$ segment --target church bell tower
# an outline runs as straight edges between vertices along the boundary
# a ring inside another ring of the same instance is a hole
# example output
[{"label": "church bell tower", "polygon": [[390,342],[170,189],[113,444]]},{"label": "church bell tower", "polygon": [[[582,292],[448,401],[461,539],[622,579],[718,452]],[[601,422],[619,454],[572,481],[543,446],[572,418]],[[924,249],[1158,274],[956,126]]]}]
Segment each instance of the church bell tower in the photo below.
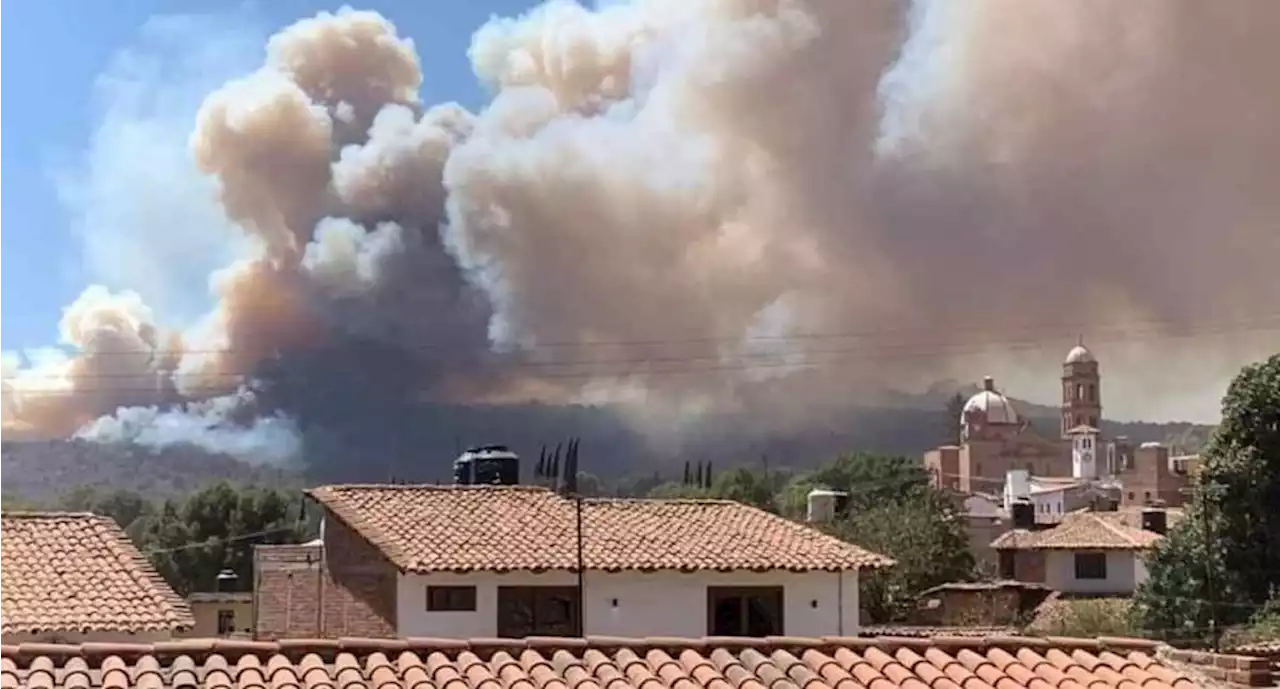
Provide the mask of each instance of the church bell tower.
[{"label": "church bell tower", "polygon": [[1085,347],[1082,338],[1077,345],[1071,349],[1064,361],[1062,379],[1061,432],[1063,440],[1071,438],[1068,431],[1079,426],[1098,428],[1101,421],[1101,398],[1099,364],[1090,350]]}]

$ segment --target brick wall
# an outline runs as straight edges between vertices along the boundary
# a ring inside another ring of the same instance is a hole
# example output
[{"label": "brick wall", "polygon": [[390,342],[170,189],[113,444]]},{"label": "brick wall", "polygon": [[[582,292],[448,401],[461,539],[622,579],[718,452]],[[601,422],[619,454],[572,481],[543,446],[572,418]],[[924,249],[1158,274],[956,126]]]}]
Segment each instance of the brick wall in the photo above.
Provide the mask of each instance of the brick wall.
[{"label": "brick wall", "polygon": [[1273,680],[1268,659],[1247,656],[1183,650],[1170,650],[1168,654],[1168,660],[1193,666],[1196,670],[1215,680],[1251,687],[1264,687],[1273,686]]},{"label": "brick wall", "polygon": [[1014,579],[1024,582],[1041,583],[1046,582],[1046,572],[1045,553],[1041,551],[1025,550],[1017,550],[1014,555],[1015,561],[1015,570]]},{"label": "brick wall", "polygon": [[325,637],[348,636],[376,638],[397,636],[397,570],[379,551],[337,519],[326,514],[324,542],[327,587],[322,614]]},{"label": "brick wall", "polygon": [[397,636],[396,611],[397,570],[372,546],[335,518],[326,518],[324,545],[258,546],[255,550],[255,598],[257,605],[255,637],[259,639],[360,637],[383,638]]},{"label": "brick wall", "polygon": [[1176,473],[1169,468],[1169,449],[1164,446],[1144,446],[1135,450],[1131,467],[1126,471],[1121,480],[1123,487],[1121,498],[1121,506],[1141,506],[1156,500],[1162,500],[1166,506],[1181,506],[1185,499],[1183,491],[1189,484],[1187,476]]},{"label": "brick wall", "polygon": [[314,638],[320,636],[319,602],[321,598],[323,548],[319,546],[285,545],[268,545],[254,547],[254,587],[255,609],[254,638],[270,640],[282,638]]},{"label": "brick wall", "polygon": [[941,624],[945,626],[999,626],[1012,624],[1016,621],[1019,610],[1019,593],[1017,589],[1005,589],[962,591],[951,591],[943,594]]}]

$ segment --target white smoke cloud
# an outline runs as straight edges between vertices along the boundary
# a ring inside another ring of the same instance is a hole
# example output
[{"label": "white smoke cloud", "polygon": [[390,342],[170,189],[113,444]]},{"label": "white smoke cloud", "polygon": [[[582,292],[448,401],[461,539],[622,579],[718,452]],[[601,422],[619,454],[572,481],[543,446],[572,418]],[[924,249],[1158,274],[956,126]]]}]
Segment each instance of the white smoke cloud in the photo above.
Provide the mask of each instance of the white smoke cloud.
[{"label": "white smoke cloud", "polygon": [[[804,425],[815,412],[854,402],[858,390],[996,373],[1015,395],[1054,399],[1057,360],[1081,324],[1107,366],[1108,415],[1212,418],[1224,382],[1243,363],[1275,349],[1274,331],[1247,330],[1248,321],[1276,317],[1277,197],[1279,94],[1273,87],[1280,2],[1205,3],[1201,0],[989,0],[983,3],[877,0],[644,0],[586,7],[554,0],[516,19],[494,19],[475,33],[469,54],[476,75],[495,95],[481,112],[417,102],[424,70],[411,42],[377,13],[345,10],[302,20],[269,39],[264,61],[209,93],[190,122],[190,154],[91,167],[91,226],[139,225],[136,274],[160,264],[196,269],[173,258],[215,236],[228,246],[210,280],[215,305],[191,329],[170,331],[121,291],[86,294],[74,320],[103,330],[78,334],[71,360],[49,364],[105,380],[121,371],[133,384],[89,390],[62,372],[71,394],[41,406],[21,392],[30,373],[6,363],[4,422],[65,434],[118,407],[125,392],[148,391],[106,425],[147,421],[220,433],[198,406],[189,427],[167,416],[170,404],[229,393],[265,362],[307,361],[315,349],[370,339],[406,355],[405,387],[459,399],[615,400],[670,424],[715,411],[742,410],[757,424]],[[526,373],[517,366],[549,355],[509,351],[551,342],[578,345],[570,377]],[[206,222],[163,237],[156,228],[189,201]],[[505,378],[473,366],[492,347],[515,372]],[[177,270],[156,276],[144,292],[176,290]],[[207,178],[165,186],[189,160]],[[1027,337],[1061,345],[1046,353],[1017,354]],[[102,136],[141,145],[130,126],[112,125]],[[1234,318],[1231,339],[1200,331]],[[133,349],[103,358],[97,341]],[[353,348],[343,366],[373,366]],[[452,360],[425,362],[426,351],[444,351]],[[104,142],[108,162],[125,155]],[[669,375],[674,362],[696,375]]]},{"label": "white smoke cloud", "polygon": [[250,414],[247,421],[236,419],[237,414],[245,416],[244,408],[253,404],[252,394],[242,391],[236,394],[218,397],[173,408],[162,409],[154,406],[120,408],[115,414],[101,417],[77,431],[74,437],[104,443],[130,443],[157,449],[185,443],[215,453],[221,453],[252,462],[284,463],[298,460],[301,447],[300,433],[294,421],[279,413],[262,416]]},{"label": "white smoke cloud", "polygon": [[186,143],[194,116],[206,94],[230,78],[250,70],[261,53],[266,34],[247,25],[243,16],[234,18],[216,15],[173,15],[153,18],[141,28],[138,43],[117,53],[94,85],[93,102],[100,119],[83,156],[55,171],[56,188],[80,241],[84,269],[89,278],[109,288],[135,290],[168,321],[188,322],[209,307],[203,281],[191,277],[206,275],[241,253],[236,233],[216,201],[214,183],[196,170]]}]

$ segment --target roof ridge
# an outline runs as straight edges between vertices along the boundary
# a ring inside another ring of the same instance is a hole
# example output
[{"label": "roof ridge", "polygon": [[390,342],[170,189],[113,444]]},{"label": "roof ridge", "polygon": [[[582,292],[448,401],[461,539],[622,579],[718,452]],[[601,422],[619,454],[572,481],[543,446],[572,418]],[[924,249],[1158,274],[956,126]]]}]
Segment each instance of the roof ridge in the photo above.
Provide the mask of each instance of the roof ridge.
[{"label": "roof ridge", "polygon": [[530,637],[522,639],[454,639],[423,637],[389,638],[345,637],[338,639],[299,638],[262,641],[221,638],[178,639],[147,644],[117,643],[54,644],[44,643],[27,643],[0,646],[0,655],[20,666],[40,656],[64,659],[82,657],[91,662],[114,656],[136,659],[145,656],[176,657],[218,655],[233,664],[242,657],[269,654],[305,655],[369,654],[401,651],[440,652],[454,656],[468,651],[484,657],[499,651],[511,652],[527,649],[583,651],[589,649],[629,648],[641,656],[647,651],[683,648],[754,649],[759,651],[837,648],[877,649],[888,652],[904,649],[945,648],[949,650],[1003,648],[1064,648],[1088,651],[1154,651],[1165,646],[1162,642],[1146,639],[1123,637],[1072,638],[1007,635],[968,636],[938,634],[918,637],[896,636],[853,637],[837,636],[805,637],[776,636],[762,637],[620,637],[589,635],[585,637]]},{"label": "roof ridge", "polygon": [[80,510],[76,511],[36,510],[5,510],[0,512],[0,518],[33,519],[58,518],[76,518],[80,519],[91,518],[109,518],[89,511]]},{"label": "roof ridge", "polygon": [[689,498],[675,497],[671,498],[655,497],[628,497],[606,496],[584,496],[584,501],[598,503],[634,503],[667,504],[721,505],[742,505],[748,507],[754,507],[734,500],[721,498],[699,498],[693,497]]},{"label": "roof ridge", "polygon": [[[1142,548],[1142,544],[1137,541],[1132,535],[1121,530],[1120,525],[1112,523],[1111,521],[1097,516],[1097,513],[1089,513],[1089,516],[1096,522],[1101,524],[1107,529],[1121,538],[1125,540],[1135,547]],[[1130,527],[1124,526],[1125,530],[1129,530]]]},{"label": "roof ridge", "polygon": [[554,492],[550,487],[525,484],[504,485],[484,484],[439,484],[427,483],[405,484],[371,483],[341,483],[337,484],[322,484],[305,490],[327,489],[334,490],[386,490],[393,491],[416,490],[451,491],[481,490],[494,491]]}]

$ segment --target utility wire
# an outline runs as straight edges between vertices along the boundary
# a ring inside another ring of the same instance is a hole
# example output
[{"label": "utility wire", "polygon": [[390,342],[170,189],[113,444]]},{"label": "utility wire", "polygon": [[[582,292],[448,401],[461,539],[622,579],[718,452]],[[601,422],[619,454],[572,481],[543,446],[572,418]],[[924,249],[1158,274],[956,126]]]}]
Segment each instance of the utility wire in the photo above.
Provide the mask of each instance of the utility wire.
[{"label": "utility wire", "polygon": [[[1171,330],[1169,337],[1194,329],[1228,327],[1251,323],[1265,323],[1272,327],[1280,327],[1280,311],[1229,321],[1187,323],[1166,319],[1151,319],[1120,322],[1091,322],[1087,321],[1008,325],[992,324],[929,328],[908,326],[856,331],[797,333],[778,335],[712,336],[681,338],[660,338],[629,340],[579,340],[545,341],[523,346],[513,346],[511,353],[529,353],[545,349],[666,346],[680,344],[742,344],[878,338],[893,334],[909,336],[913,339],[934,340],[941,336],[950,337],[966,334],[1014,336],[1024,334],[1042,335],[1053,331],[1052,339],[1075,338],[1083,333],[1091,339],[1099,332],[1118,331],[1123,333],[1154,329],[1158,331]],[[459,338],[448,342],[424,343],[412,345],[396,345],[398,349],[409,351],[420,350],[451,349],[473,340]],[[236,351],[225,349],[184,349],[175,353],[190,355],[215,355]],[[141,356],[152,352],[130,350],[126,351],[95,351],[94,356]],[[154,350],[162,355],[165,350]]]},{"label": "utility wire", "polygon": [[[535,374],[540,379],[589,379],[609,377],[680,375],[777,369],[808,370],[876,361],[926,359],[986,354],[996,348],[1002,352],[1042,348],[1045,343],[1032,341],[987,341],[962,345],[900,345],[838,350],[800,350],[719,356],[699,356],[541,362],[510,362],[489,367],[477,366],[471,372],[476,375],[519,376],[528,371],[557,367],[577,367],[584,370],[552,370]],[[169,383],[174,372],[159,370],[145,373],[78,374],[69,376],[47,375],[18,375],[6,380],[10,383],[33,380],[58,380],[63,381],[129,379],[155,381],[156,386],[134,388],[111,386],[65,390],[21,387],[14,392],[26,396],[78,394],[97,391],[151,393],[163,392],[161,383]],[[208,381],[227,380],[226,386],[208,384],[184,389],[185,395],[225,392],[238,382],[254,376],[255,372],[194,373],[193,378]],[[1280,320],[1276,323],[1250,329],[1239,327],[1217,331],[1202,331],[1171,336],[1161,335],[1159,339],[1169,339],[1239,334],[1243,332],[1280,330]],[[637,368],[659,363],[693,363],[706,361],[714,364],[707,366]],[[775,361],[790,356],[811,357],[831,354],[854,355],[820,360]],[[626,365],[630,368],[610,370],[609,365]],[[605,365],[605,371],[584,369]],[[770,359],[753,363],[742,359]],[[1131,336],[1119,341],[1135,341]],[[713,363],[729,359],[729,363]]]}]

